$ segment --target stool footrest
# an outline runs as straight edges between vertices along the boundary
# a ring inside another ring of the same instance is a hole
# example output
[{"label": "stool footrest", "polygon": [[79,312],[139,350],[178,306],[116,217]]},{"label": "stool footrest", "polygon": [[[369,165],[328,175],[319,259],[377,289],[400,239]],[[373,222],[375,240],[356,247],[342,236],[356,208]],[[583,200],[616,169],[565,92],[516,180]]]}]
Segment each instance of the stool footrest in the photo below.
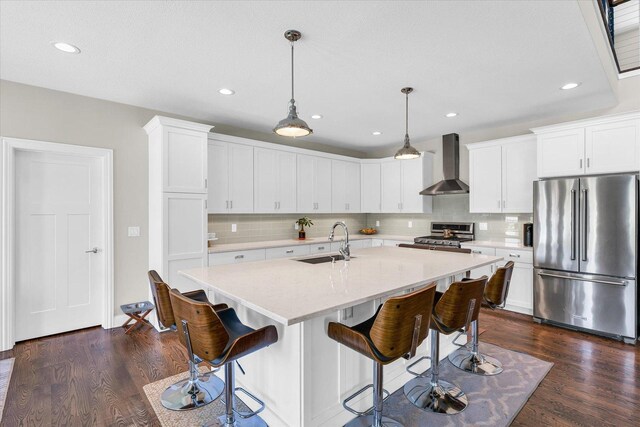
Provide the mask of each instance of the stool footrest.
[{"label": "stool footrest", "polygon": [[[375,388],[373,384],[368,384],[357,391],[345,399],[342,404],[345,409],[355,415],[360,416],[364,416],[372,412],[374,408],[373,406],[362,412],[358,411],[351,407],[346,404],[367,390],[371,388],[371,389]],[[383,401],[388,398],[390,394],[387,390],[383,389]]]},{"label": "stool footrest", "polygon": [[413,367],[424,360],[429,360],[432,358],[429,356],[422,356],[412,363],[406,367],[406,372],[407,372],[415,376],[420,378],[424,378],[426,376],[422,373],[419,373],[412,370]]},{"label": "stool footrest", "polygon": [[234,407],[233,412],[237,414],[240,418],[246,419],[254,416],[262,412],[265,408],[265,403],[254,395],[245,389],[241,387],[236,387],[235,390],[236,392],[240,391],[241,392],[259,405],[260,405],[260,408],[254,411],[249,411],[245,412],[239,411]]},{"label": "stool footrest", "polygon": [[458,333],[452,341],[452,345],[453,344],[459,347],[466,347],[467,345],[467,343],[463,344],[455,342],[463,335],[467,335],[467,331],[463,329],[458,332]]}]

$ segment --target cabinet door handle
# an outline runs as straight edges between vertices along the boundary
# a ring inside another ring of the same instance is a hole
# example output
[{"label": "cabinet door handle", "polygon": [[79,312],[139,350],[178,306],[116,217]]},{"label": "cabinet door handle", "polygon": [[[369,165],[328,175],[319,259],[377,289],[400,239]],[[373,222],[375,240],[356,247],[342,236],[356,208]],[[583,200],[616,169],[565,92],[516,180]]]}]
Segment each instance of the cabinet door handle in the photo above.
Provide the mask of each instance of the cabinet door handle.
[{"label": "cabinet door handle", "polygon": [[317,247],[317,250],[323,250],[326,248],[324,246],[321,246]]},{"label": "cabinet door handle", "polygon": [[229,202],[227,199],[226,204],[226,209],[229,209]]},{"label": "cabinet door handle", "polygon": [[587,168],[590,168],[590,158],[587,158],[587,162],[586,164]]},{"label": "cabinet door handle", "polygon": [[230,204],[230,208],[233,209],[233,202],[231,199]]},{"label": "cabinet door handle", "polygon": [[208,179],[205,179],[205,188],[208,188]]},{"label": "cabinet door handle", "polygon": [[244,255],[237,255],[236,254],[235,259],[243,259],[244,257]]},{"label": "cabinet door handle", "polygon": [[477,250],[472,250],[472,253],[481,254],[482,252],[483,251]]},{"label": "cabinet door handle", "polygon": [[520,254],[510,253],[509,252],[509,257],[516,258],[520,258],[521,256]]},{"label": "cabinet door handle", "polygon": [[281,206],[280,205],[281,202],[277,202],[277,204],[278,210],[279,210]]},{"label": "cabinet door handle", "polygon": [[292,249],[290,249],[285,251],[287,252],[285,253],[289,254],[294,252],[294,250]]},{"label": "cabinet door handle", "polygon": [[502,202],[503,208],[506,208],[506,200],[503,200],[503,204]]},{"label": "cabinet door handle", "polygon": [[579,169],[582,169],[583,167],[583,159],[580,159],[579,162]]}]

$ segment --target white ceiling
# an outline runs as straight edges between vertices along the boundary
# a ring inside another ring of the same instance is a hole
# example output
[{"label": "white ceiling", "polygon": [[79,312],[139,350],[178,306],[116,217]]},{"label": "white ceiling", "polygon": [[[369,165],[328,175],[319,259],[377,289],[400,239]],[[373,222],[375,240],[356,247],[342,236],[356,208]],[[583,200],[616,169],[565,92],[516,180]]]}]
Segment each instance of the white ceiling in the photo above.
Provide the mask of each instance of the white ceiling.
[{"label": "white ceiling", "polygon": [[[296,45],[296,98],[300,114],[315,130],[308,140],[362,151],[401,144],[404,128],[404,99],[399,89],[409,84],[416,89],[410,97],[410,135],[415,142],[451,132],[460,132],[608,107],[616,101],[576,1],[443,1],[439,2],[237,1],[211,2],[161,1],[96,2],[80,1],[1,1],[0,6],[0,78],[149,108],[246,129],[267,132],[286,115],[289,96],[289,46],[282,33],[289,28],[301,30],[304,36]],[[81,55],[61,54],[49,44],[53,41],[65,41],[81,48]],[[577,90],[561,91],[559,87],[569,81],[583,82]],[[237,95],[224,97],[216,91],[222,87],[233,88]],[[449,120],[444,114],[455,110],[460,116]],[[323,114],[322,120],[310,120],[310,114]],[[383,136],[371,136],[373,130],[383,131]]]}]

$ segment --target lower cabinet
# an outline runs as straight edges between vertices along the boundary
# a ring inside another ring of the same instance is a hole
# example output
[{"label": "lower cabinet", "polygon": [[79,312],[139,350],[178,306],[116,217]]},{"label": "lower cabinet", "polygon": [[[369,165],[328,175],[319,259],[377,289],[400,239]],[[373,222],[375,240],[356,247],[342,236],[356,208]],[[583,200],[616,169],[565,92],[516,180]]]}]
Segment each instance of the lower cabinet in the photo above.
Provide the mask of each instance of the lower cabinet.
[{"label": "lower cabinet", "polygon": [[216,253],[209,254],[209,266],[232,264],[246,262],[266,260],[266,253],[265,249],[257,249],[253,250],[239,251]]},{"label": "lower cabinet", "polygon": [[293,246],[270,248],[266,249],[266,260],[292,257],[307,255],[310,253],[309,245],[297,245]]}]

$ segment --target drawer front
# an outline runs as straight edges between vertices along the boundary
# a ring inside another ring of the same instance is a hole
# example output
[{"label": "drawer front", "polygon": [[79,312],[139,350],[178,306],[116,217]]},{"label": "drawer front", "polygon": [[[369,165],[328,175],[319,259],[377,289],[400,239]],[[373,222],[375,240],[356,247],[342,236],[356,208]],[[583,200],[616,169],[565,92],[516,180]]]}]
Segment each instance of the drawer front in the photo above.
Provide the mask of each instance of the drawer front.
[{"label": "drawer front", "polygon": [[494,248],[489,247],[469,246],[462,244],[462,248],[466,248],[471,249],[472,253],[475,254],[479,254],[492,256],[496,256],[496,249]]},{"label": "drawer front", "polygon": [[[272,248],[266,249],[266,259],[272,259],[294,257],[305,255],[309,255],[310,251],[309,245],[299,245],[295,246]],[[319,246],[325,246],[324,244]]]},{"label": "drawer front", "polygon": [[309,245],[309,253],[312,254],[323,253],[332,251],[331,250],[331,245],[330,241],[325,243],[321,243]]},{"label": "drawer front", "polygon": [[372,247],[371,243],[371,239],[357,239],[359,240],[354,240],[350,241],[350,244],[351,248],[359,249]]},{"label": "drawer front", "polygon": [[504,262],[513,261],[517,263],[533,264],[533,252],[531,251],[516,250],[500,249],[496,249],[495,256],[500,256],[504,258]]},{"label": "drawer front", "polygon": [[239,251],[209,254],[209,266],[223,265],[246,262],[265,260],[265,249],[257,249],[255,250]]}]

